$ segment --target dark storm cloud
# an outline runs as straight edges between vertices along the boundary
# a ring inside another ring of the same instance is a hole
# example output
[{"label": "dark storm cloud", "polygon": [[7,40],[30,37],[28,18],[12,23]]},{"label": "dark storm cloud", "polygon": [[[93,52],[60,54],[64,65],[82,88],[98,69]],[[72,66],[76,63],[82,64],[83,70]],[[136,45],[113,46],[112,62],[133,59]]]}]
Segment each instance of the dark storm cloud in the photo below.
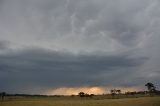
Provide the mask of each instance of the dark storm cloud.
[{"label": "dark storm cloud", "polygon": [[[147,58],[142,57],[140,58],[131,58],[126,54],[112,55],[108,56],[88,55],[74,55],[70,53],[63,53],[50,51],[46,51],[42,49],[32,49],[30,50],[26,50],[16,53],[11,53],[5,54],[0,56],[0,77],[1,75],[0,80],[1,89],[15,92],[18,91],[25,91],[25,88],[30,87],[32,88],[41,86],[43,88],[53,88],[65,86],[71,86],[73,87],[78,86],[105,85],[110,85],[111,83],[110,81],[115,79],[106,80],[108,79],[100,75],[108,75],[108,76],[112,75],[112,77],[116,76],[117,74],[121,74],[121,76],[117,76],[115,80],[118,85],[118,83],[117,79],[123,79],[124,76],[129,75],[134,71],[135,67],[142,65]],[[27,91],[30,92],[32,91]]]},{"label": "dark storm cloud", "polygon": [[[159,0],[0,0],[0,79],[1,89],[13,92],[19,91],[24,92],[40,92],[39,88],[46,89],[61,86],[81,86],[90,85],[107,86],[111,85],[124,86],[134,86],[143,85],[148,81],[152,81],[153,83],[157,83],[160,77],[159,64],[160,58],[159,54],[160,50],[159,44],[160,34],[159,30],[160,28],[160,14]],[[34,87],[36,91],[32,91]]]}]

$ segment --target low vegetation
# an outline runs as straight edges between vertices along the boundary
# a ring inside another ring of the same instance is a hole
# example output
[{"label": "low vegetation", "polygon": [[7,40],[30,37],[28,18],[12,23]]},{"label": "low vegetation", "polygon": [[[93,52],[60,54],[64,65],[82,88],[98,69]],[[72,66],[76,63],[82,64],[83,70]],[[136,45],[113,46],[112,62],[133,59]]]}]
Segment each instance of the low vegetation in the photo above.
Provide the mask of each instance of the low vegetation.
[{"label": "low vegetation", "polygon": [[37,95],[19,94],[7,94],[4,92],[0,93],[1,100],[0,101],[0,106],[160,106],[160,91],[156,90],[156,88],[153,83],[148,83],[144,86],[147,86],[148,90],[149,91],[145,91],[131,92],[121,93],[121,90],[117,90],[117,89],[110,90],[110,94],[97,95],[84,93],[85,92],[80,92],[76,95],[67,96],[59,95],[50,96],[44,95]]},{"label": "low vegetation", "polygon": [[143,97],[133,98],[115,99],[103,99],[106,97],[89,98],[71,97],[13,97],[15,98],[11,97],[13,98],[8,98],[6,101],[0,102],[0,106],[160,106],[160,97]]}]

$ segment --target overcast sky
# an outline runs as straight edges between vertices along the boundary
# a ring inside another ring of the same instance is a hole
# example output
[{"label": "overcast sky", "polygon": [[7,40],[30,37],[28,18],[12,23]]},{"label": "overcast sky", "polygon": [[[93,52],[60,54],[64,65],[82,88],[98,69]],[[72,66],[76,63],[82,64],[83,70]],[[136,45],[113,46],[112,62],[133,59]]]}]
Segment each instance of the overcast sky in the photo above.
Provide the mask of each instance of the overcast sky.
[{"label": "overcast sky", "polygon": [[160,89],[160,54],[160,1],[158,0],[0,0],[0,91],[4,91],[12,93],[38,93],[40,94],[50,89],[65,87],[71,88],[74,87],[88,87],[92,86],[101,87],[139,87],[143,88],[145,83],[152,82]]}]

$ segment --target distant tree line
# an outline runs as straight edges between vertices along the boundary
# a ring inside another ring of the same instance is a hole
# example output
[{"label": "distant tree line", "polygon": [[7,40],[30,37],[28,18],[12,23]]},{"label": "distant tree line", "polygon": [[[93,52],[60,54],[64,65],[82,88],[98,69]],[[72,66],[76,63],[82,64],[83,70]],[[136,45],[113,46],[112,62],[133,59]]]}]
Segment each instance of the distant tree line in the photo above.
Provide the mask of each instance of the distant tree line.
[{"label": "distant tree line", "polygon": [[95,95],[93,94],[88,94],[83,92],[79,92],[78,96],[79,95],[81,97],[91,97]]},{"label": "distant tree line", "polygon": [[[134,95],[139,94],[143,95],[148,94],[151,96],[156,95],[160,95],[160,91],[156,90],[156,88],[154,84],[150,82],[148,82],[148,83],[144,85],[147,87],[148,91],[139,91],[135,92],[137,91],[131,92],[126,92],[123,94],[122,94],[120,89],[111,89],[110,92],[111,96],[112,94],[112,98],[114,98],[116,94],[117,95],[122,95],[120,94],[125,95]],[[89,94],[83,92],[79,92],[78,96],[79,94],[79,97],[91,97],[95,95],[93,94],[89,95]]]},{"label": "distant tree line", "polygon": [[[147,87],[148,91],[139,91],[135,92],[137,91],[132,92],[128,92],[122,93],[120,89],[112,89],[111,88],[110,93],[112,97],[112,98],[116,97],[117,94],[117,96],[120,95],[133,95],[133,96],[137,94],[145,95],[147,94],[151,96],[156,95],[160,95],[160,91],[157,90],[155,85],[153,83],[149,82],[144,85]],[[5,96],[18,96],[33,97],[51,97],[52,96],[45,95],[37,95],[23,94],[8,94],[5,92],[0,92],[0,101],[4,101],[5,100]],[[94,94],[90,94],[83,92],[79,92],[78,95],[80,97],[91,97],[95,96]],[[61,97],[65,95],[52,95],[53,98],[54,97]],[[76,95],[71,95],[72,97]]]},{"label": "distant tree line", "polygon": [[[148,91],[139,91],[135,92],[137,91],[131,92],[125,92],[126,95],[130,95],[141,94],[149,94],[151,96],[156,95],[160,95],[160,91],[157,90],[155,85],[153,83],[149,82],[144,85],[147,87]],[[112,95],[112,92],[111,93]]]},{"label": "distant tree line", "polygon": [[118,94],[121,94],[121,90],[117,89],[119,90],[115,89],[113,89],[111,90],[110,91],[112,95]]}]

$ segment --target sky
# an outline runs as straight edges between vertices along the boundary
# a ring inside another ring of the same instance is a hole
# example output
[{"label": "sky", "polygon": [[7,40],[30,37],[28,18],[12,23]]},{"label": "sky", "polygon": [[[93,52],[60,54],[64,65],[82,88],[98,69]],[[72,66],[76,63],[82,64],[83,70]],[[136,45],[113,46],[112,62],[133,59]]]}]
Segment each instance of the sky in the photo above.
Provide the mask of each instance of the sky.
[{"label": "sky", "polygon": [[159,71],[160,63],[160,55],[159,57],[160,48],[159,44],[160,40],[160,6],[160,0],[0,0],[0,91],[5,91],[9,93],[49,94],[73,94],[82,91],[94,93],[106,93],[112,88],[142,90],[146,89],[144,85],[148,82],[154,83],[158,90],[160,87],[160,69]]}]

